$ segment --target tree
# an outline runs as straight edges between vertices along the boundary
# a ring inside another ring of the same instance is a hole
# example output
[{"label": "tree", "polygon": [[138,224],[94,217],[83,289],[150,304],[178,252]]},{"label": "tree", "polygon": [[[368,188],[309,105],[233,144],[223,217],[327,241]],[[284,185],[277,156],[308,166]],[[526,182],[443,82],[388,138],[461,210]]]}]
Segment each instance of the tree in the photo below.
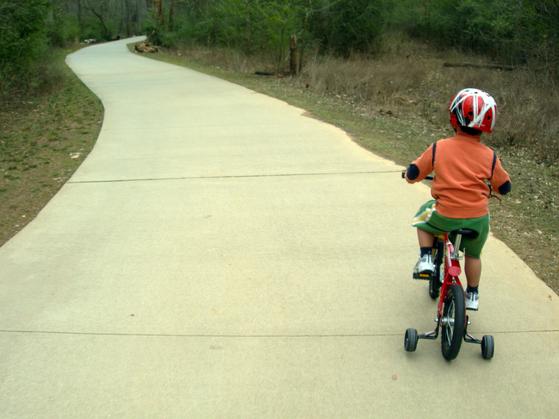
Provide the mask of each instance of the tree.
[{"label": "tree", "polygon": [[107,25],[107,21],[109,9],[109,0],[83,0],[83,5],[91,14],[97,18],[102,29],[102,39],[108,40],[112,38],[112,32]]},{"label": "tree", "polygon": [[46,22],[49,5],[46,0],[1,0],[0,8],[0,94],[6,94],[10,87],[27,87],[31,82],[37,70],[36,64],[47,47]]},{"label": "tree", "polygon": [[174,31],[175,27],[175,4],[176,6],[175,0],[169,0],[169,5],[168,24],[168,30],[173,31]]},{"label": "tree", "polygon": [[154,10],[156,18],[157,23],[161,28],[164,24],[163,5],[163,1],[161,0],[153,0]]},{"label": "tree", "polygon": [[309,18],[309,31],[319,42],[323,52],[331,52],[345,56],[350,55],[352,51],[369,52],[376,47],[384,27],[384,20],[383,9],[387,7],[386,1],[357,0],[331,1],[321,2],[311,12]]}]

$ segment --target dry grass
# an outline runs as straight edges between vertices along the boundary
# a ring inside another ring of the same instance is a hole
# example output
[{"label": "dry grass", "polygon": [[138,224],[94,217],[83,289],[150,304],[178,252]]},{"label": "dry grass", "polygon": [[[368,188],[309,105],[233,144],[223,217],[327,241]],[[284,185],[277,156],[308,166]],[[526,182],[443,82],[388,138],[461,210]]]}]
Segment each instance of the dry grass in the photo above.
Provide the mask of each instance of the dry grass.
[{"label": "dry grass", "polygon": [[498,128],[488,142],[505,149],[523,149],[537,161],[550,165],[559,162],[559,119],[555,117],[559,112],[559,90],[553,80],[540,79],[536,72],[524,67],[511,72],[489,69],[460,68],[444,67],[443,62],[462,62],[484,63],[480,57],[466,57],[455,53],[443,54],[407,41],[389,49],[375,59],[356,57],[346,60],[330,57],[314,57],[306,63],[301,80],[316,92],[322,94],[335,94],[357,102],[375,112],[381,110],[398,116],[417,115],[442,127],[447,125],[446,107],[452,94],[465,87],[477,87],[493,94],[499,105]]},{"label": "dry grass", "polygon": [[165,52],[181,57],[186,57],[190,60],[201,62],[221,68],[240,73],[248,74],[252,74],[258,69],[266,71],[274,71],[272,66],[263,59],[255,56],[250,57],[231,49],[215,47],[211,48],[192,46],[187,47],[182,47],[172,50],[160,48]]}]

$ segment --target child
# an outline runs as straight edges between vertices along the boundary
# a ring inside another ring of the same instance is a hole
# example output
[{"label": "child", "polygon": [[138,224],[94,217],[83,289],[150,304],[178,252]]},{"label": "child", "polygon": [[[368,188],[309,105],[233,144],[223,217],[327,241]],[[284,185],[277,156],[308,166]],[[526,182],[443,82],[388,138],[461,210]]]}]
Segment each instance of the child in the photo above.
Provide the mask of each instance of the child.
[{"label": "child", "polygon": [[511,182],[508,173],[502,168],[501,163],[492,149],[481,143],[481,132],[491,133],[495,125],[496,109],[495,100],[487,93],[477,89],[468,88],[462,90],[452,99],[449,107],[450,121],[456,136],[438,141],[430,146],[420,157],[410,164],[406,171],[406,180],[411,184],[422,180],[434,170],[435,174],[431,189],[432,200],[423,205],[416,215],[413,225],[417,228],[420,251],[420,257],[415,268],[417,272],[432,275],[434,271],[434,265],[432,259],[433,234],[464,228],[473,230],[479,234],[474,238],[463,238],[462,245],[465,251],[465,272],[467,280],[466,301],[466,309],[477,310],[479,306],[479,296],[478,289],[481,273],[481,264],[480,255],[489,232],[489,216],[488,201],[493,189],[503,196],[511,191]]}]

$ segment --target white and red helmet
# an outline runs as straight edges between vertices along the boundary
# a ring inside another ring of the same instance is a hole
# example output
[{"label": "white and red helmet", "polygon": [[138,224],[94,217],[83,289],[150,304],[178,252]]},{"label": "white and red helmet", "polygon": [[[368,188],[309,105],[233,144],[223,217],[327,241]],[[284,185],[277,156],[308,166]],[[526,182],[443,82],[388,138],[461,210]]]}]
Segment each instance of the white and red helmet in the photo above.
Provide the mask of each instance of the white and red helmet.
[{"label": "white and red helmet", "polygon": [[496,113],[496,103],[493,97],[487,93],[481,90],[473,88],[466,88],[457,93],[451,100],[449,108],[451,125],[456,129],[460,126],[476,129],[483,132],[491,133],[495,125]]}]

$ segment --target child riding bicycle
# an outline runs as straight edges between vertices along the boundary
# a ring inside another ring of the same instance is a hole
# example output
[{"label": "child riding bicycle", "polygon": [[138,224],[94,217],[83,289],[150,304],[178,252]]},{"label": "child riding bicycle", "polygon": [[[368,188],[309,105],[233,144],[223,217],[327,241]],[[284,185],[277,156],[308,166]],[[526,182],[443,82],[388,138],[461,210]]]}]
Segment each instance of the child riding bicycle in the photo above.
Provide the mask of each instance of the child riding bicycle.
[{"label": "child riding bicycle", "polygon": [[417,183],[434,171],[435,175],[431,188],[431,194],[434,199],[421,206],[414,219],[413,226],[417,228],[420,256],[415,268],[416,273],[433,275],[435,268],[432,258],[432,249],[435,235],[464,228],[475,231],[477,236],[463,239],[461,247],[465,253],[465,272],[467,280],[466,299],[466,309],[477,310],[479,306],[479,293],[478,288],[481,275],[481,252],[489,232],[489,213],[488,202],[493,190],[502,195],[509,193],[512,187],[510,178],[492,149],[481,143],[482,132],[491,133],[495,125],[496,111],[496,102],[489,94],[478,89],[468,88],[460,91],[452,99],[449,106],[450,122],[455,132],[454,136],[434,143],[420,156],[408,166],[405,176],[408,183]]}]

